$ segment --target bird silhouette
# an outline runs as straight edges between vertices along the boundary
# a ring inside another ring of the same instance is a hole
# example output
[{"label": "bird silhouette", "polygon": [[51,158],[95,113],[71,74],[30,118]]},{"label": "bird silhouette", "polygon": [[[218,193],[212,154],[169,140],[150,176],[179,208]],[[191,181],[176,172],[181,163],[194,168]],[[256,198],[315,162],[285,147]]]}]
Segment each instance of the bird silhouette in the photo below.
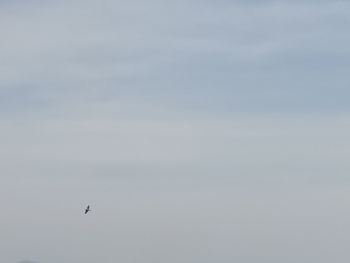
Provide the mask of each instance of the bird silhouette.
[{"label": "bird silhouette", "polygon": [[91,212],[90,208],[89,204],[85,210],[85,214],[87,214],[90,210]]}]

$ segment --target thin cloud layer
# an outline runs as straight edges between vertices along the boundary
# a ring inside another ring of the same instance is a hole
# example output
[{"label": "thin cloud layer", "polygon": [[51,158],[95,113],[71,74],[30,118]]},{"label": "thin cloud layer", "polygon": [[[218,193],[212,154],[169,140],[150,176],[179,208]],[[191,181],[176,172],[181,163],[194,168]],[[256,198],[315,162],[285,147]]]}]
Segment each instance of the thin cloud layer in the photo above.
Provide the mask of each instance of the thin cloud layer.
[{"label": "thin cloud layer", "polygon": [[[349,261],[347,252],[349,187],[349,104],[348,77],[350,4],[346,1],[205,1],[191,0],[169,1],[151,0],[111,1],[39,1],[1,1],[0,6],[0,146],[0,206],[2,210],[0,221],[0,262],[17,262],[25,257],[51,263],[142,262],[239,262],[246,263],[315,262],[321,263]],[[94,209],[87,217],[82,214],[87,203]]]},{"label": "thin cloud layer", "polygon": [[347,110],[347,103],[343,98],[347,96],[346,84],[349,50],[347,28],[349,6],[345,1],[286,1],[282,2],[266,1],[261,4],[223,1],[218,3],[191,1],[178,1],[174,3],[161,1],[143,2],[104,1],[100,2],[61,1],[56,3],[40,2],[30,5],[19,2],[7,6],[2,11],[0,31],[3,37],[0,55],[2,72],[1,83],[2,111],[13,110],[23,107],[26,111],[40,104],[44,108],[56,103],[61,107],[74,96],[74,101],[80,98],[83,102],[109,99],[134,101],[145,100],[155,104],[169,104],[176,108],[228,111],[317,111],[321,110],[340,111]]}]

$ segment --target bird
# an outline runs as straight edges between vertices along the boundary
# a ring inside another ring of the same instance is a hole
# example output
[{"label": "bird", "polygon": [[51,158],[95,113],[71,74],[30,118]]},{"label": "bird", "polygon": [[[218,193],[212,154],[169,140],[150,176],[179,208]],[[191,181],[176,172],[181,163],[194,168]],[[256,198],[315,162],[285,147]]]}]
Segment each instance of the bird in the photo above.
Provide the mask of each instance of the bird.
[{"label": "bird", "polygon": [[89,204],[85,210],[85,214],[87,214],[90,210],[91,212],[90,208]]}]

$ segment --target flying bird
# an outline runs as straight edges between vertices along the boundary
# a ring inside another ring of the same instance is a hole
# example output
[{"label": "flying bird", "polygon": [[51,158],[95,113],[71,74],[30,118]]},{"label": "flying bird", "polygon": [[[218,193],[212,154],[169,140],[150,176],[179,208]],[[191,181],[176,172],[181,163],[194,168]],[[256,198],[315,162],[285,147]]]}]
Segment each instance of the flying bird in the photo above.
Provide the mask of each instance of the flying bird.
[{"label": "flying bird", "polygon": [[90,210],[91,212],[90,208],[89,204],[85,210],[85,214],[87,214]]}]

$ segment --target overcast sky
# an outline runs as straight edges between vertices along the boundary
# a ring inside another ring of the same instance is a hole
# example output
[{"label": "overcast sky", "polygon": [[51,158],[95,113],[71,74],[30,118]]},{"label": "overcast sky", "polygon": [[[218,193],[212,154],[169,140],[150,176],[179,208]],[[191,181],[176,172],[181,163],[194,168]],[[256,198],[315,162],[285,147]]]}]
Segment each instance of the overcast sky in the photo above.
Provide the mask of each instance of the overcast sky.
[{"label": "overcast sky", "polygon": [[[0,8],[0,263],[85,263],[108,262],[139,263],[310,263],[349,262],[350,220],[350,117],[349,90],[350,48],[350,2],[338,0],[201,0],[127,0],[81,0],[43,1],[1,0]],[[92,212],[83,216],[84,207],[90,203]]]}]

